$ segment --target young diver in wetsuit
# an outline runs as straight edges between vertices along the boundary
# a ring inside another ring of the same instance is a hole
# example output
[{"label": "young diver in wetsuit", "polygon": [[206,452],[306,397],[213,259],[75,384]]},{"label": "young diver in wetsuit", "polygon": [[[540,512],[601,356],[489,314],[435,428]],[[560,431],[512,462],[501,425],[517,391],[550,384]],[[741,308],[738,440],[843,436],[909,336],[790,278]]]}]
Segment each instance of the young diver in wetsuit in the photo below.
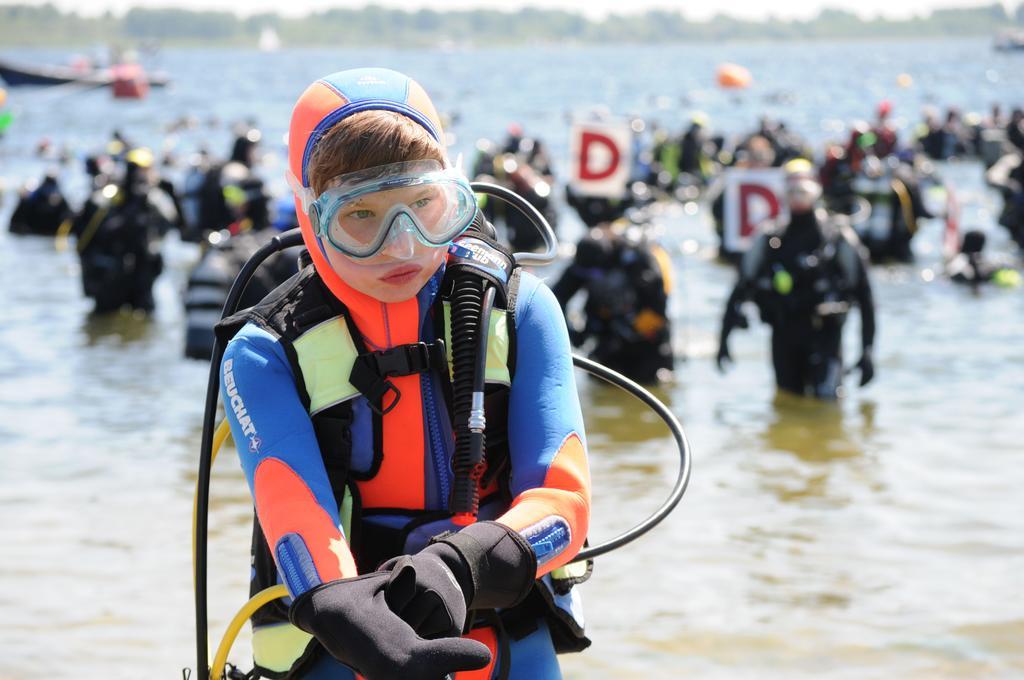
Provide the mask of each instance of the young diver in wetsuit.
[{"label": "young diver in wetsuit", "polygon": [[840,395],[843,372],[842,351],[842,330],[849,307],[854,304],[860,307],[862,334],[862,355],[856,366],[860,369],[862,386],[874,377],[872,350],[875,332],[874,306],[867,271],[867,260],[856,236],[848,226],[829,220],[825,213],[815,209],[822,190],[808,161],[798,159],[786,164],[786,198],[791,216],[789,223],[775,229],[769,229],[756,240],[741,262],[739,279],[726,304],[716,362],[721,371],[730,359],[728,336],[734,328],[748,325],[741,309],[742,302],[753,299],[759,307],[762,319],[772,326],[772,356],[778,389],[802,395],[809,394],[821,399],[835,399]]},{"label": "young diver in wetsuit", "polygon": [[[446,159],[439,117],[419,84],[387,69],[357,69],[331,74],[308,87],[294,108],[289,136],[289,168],[310,263],[260,303],[221,323],[221,333],[231,336],[220,370],[231,429],[256,507],[253,590],[283,582],[294,599],[289,607],[263,607],[254,618],[254,657],[262,677],[435,680],[451,673],[460,680],[561,678],[555,652],[586,648],[575,584],[584,576],[563,571],[584,545],[589,521],[589,471],[567,330],[555,297],[538,278],[517,268],[488,234],[467,179]],[[494,279],[497,296],[486,343],[486,456],[484,467],[463,468],[459,452],[470,434],[455,436],[470,410],[457,368],[465,355],[467,325],[460,322],[468,282],[480,284],[480,275],[465,268],[470,250],[507,265],[508,280]],[[479,508],[455,510],[461,481],[479,493]]]}]

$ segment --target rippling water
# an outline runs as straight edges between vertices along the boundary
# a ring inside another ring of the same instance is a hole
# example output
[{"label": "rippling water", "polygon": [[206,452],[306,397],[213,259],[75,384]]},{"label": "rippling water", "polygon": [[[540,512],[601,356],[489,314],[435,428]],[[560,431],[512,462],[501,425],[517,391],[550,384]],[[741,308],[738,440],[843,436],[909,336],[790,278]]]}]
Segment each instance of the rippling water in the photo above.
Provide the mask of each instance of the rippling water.
[{"label": "rippling water", "polygon": [[[987,290],[978,297],[926,273],[939,267],[940,226],[930,223],[916,239],[917,264],[872,270],[880,314],[876,382],[833,405],[774,395],[765,327],[734,334],[735,369],[721,377],[712,366],[718,320],[733,274],[710,259],[708,217],[675,206],[659,217],[677,270],[672,310],[685,360],[662,396],[684,422],[696,453],[689,494],[668,522],[635,545],[600,560],[584,591],[593,648],[562,663],[570,678],[1007,678],[1024,676],[1024,449],[1021,424],[1024,306],[1021,291]],[[18,238],[0,232],[0,267],[6,303],[0,329],[0,523],[0,679],[83,677],[174,677],[194,660],[189,534],[206,365],[183,359],[180,290],[196,251],[172,240],[164,245],[169,271],[157,282],[158,311],[152,318],[91,318],[80,293],[76,259],[44,240]],[[731,133],[749,129],[762,111],[782,117],[816,143],[837,134],[840,121],[869,116],[878,98],[890,97],[903,124],[913,124],[925,102],[985,111],[992,101],[1020,104],[1024,94],[1024,57],[991,53],[983,41],[640,48],[538,48],[464,53],[383,51],[165,52],[161,63],[177,85],[142,102],[112,103],[105,92],[13,91],[9,99],[18,121],[0,145],[0,179],[9,187],[46,166],[30,152],[41,135],[81,153],[101,145],[115,125],[143,143],[186,153],[205,140],[215,153],[229,149],[227,122],[252,116],[268,134],[267,176],[281,183],[281,139],[294,98],[309,81],[333,69],[375,63],[412,73],[453,116],[454,149],[468,153],[479,136],[499,137],[512,119],[544,138],[565,168],[567,111],[602,102],[618,113],[642,113],[677,129],[691,107],[709,112],[714,126]],[[621,394],[580,377],[594,476],[594,539],[623,531],[657,506],[675,477],[671,440],[660,424]],[[211,631],[213,645],[247,592],[250,500],[236,462],[228,454],[215,465],[211,522]],[[996,251],[1009,248],[993,220],[996,198],[982,186],[980,167],[967,163],[941,169],[960,189],[968,223],[988,230]],[[724,59],[751,66],[758,83],[742,96],[713,89],[713,66]],[[166,136],[163,126],[186,113],[199,117],[200,128]],[[75,199],[83,190],[77,167],[63,171]],[[69,56],[43,51],[4,54],[41,61]],[[850,358],[858,352],[855,320],[846,331]],[[563,235],[576,236],[580,225],[566,214]],[[915,87],[898,91],[895,78],[910,73]],[[245,660],[244,641],[233,658]]]}]

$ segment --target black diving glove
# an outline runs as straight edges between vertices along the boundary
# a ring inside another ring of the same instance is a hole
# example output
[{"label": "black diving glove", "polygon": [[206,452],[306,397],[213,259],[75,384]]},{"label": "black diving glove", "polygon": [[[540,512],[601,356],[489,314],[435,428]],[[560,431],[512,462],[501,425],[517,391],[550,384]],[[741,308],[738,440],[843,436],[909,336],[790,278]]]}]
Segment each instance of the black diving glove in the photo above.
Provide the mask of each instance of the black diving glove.
[{"label": "black diving glove", "polygon": [[716,356],[716,364],[720,373],[725,373],[727,364],[732,364],[733,360],[730,354],[727,343],[724,339],[720,342],[717,355]]},{"label": "black diving glove", "polygon": [[[471,524],[458,532],[442,536],[416,554],[393,558],[379,568],[391,573],[387,598],[394,611],[424,636],[434,635],[447,625],[462,628],[466,611],[510,607],[522,601],[530,591],[536,578],[537,562],[533,549],[521,534],[497,522],[487,521]],[[415,575],[415,588],[409,589],[409,574]],[[459,589],[452,592],[449,576],[453,577]]]},{"label": "black diving glove", "polygon": [[718,352],[716,356],[716,365],[720,373],[724,373],[726,369],[726,364],[732,364],[733,360],[728,348],[728,338],[734,328],[738,328],[745,329],[749,328],[749,322],[737,305],[733,305],[730,303],[723,319]]},{"label": "black diving glove", "polygon": [[875,372],[871,350],[866,348],[863,352],[861,357],[855,366],[859,370],[861,375],[859,385],[864,386],[870,382],[874,378]]},{"label": "black diving glove", "polygon": [[451,570],[438,555],[422,552],[414,556],[406,555],[391,559],[379,568],[391,573],[385,596],[389,608],[406,622],[422,637],[429,638],[459,636],[464,628],[467,612],[466,600],[462,588]]},{"label": "black diving glove", "polygon": [[484,668],[491,660],[490,650],[480,642],[462,638],[423,639],[387,606],[385,592],[393,574],[378,572],[366,575],[325,583],[300,595],[290,607],[289,618],[292,624],[314,636],[331,655],[369,680],[387,680],[393,678],[408,680],[436,680],[458,671]]}]

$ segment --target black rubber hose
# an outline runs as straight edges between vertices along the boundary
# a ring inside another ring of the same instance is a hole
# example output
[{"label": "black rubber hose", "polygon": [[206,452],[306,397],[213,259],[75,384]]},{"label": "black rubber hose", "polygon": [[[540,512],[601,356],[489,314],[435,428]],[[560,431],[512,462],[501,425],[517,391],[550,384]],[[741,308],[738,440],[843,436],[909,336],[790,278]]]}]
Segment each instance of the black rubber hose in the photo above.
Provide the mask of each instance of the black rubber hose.
[{"label": "black rubber hose", "polygon": [[490,319],[496,294],[493,286],[486,286],[482,303],[480,321],[481,332],[477,339],[478,343],[473,387],[475,393],[483,393],[485,389]]},{"label": "black rubber hose", "polygon": [[[494,287],[485,284],[480,316],[473,380],[472,402],[468,422],[470,433],[470,449],[468,477],[462,484],[468,487],[467,492],[471,494],[468,512],[475,518],[479,507],[479,483],[485,471],[486,449],[485,393],[490,319],[496,292]],[[455,476],[458,485],[459,476]]]},{"label": "black rubber hose", "polygon": [[514,253],[514,257],[517,263],[522,264],[540,265],[553,262],[557,255],[557,238],[551,226],[537,208],[516,193],[502,186],[484,182],[472,182],[471,187],[475,192],[482,193],[498,198],[511,205],[518,210],[538,229],[545,243],[545,249],[544,253],[520,252]]},{"label": "black rubber hose", "polygon": [[474,375],[477,362],[478,334],[487,330],[480,327],[484,293],[484,279],[469,272],[455,275],[451,303],[452,370],[453,374],[452,397],[455,428],[455,448],[452,460],[454,480],[449,509],[454,514],[472,514],[476,512],[476,485],[471,478],[473,470],[472,433],[469,426],[469,422],[474,386]]},{"label": "black rubber hose", "polygon": [[[209,495],[213,439],[219,393],[219,368],[225,349],[215,340],[212,353],[205,405],[196,495],[195,558],[194,586],[195,590],[197,661],[197,673],[206,673],[202,677],[209,677],[207,593],[207,543]],[[276,236],[258,250],[244,265],[230,288],[222,310],[222,319],[235,313],[246,286],[259,266],[272,255],[289,247],[302,245],[302,235],[298,228]]]},{"label": "black rubber hose", "polygon": [[573,561],[582,561],[596,557],[612,551],[640,537],[666,518],[678,504],[685,492],[690,479],[691,463],[691,450],[684,431],[676,416],[661,402],[642,386],[614,371],[596,362],[573,354],[573,364],[591,374],[632,394],[648,406],[666,423],[676,442],[680,461],[676,482],[669,496],[658,510],[642,522],[626,532],[610,540],[593,547],[582,550]]}]

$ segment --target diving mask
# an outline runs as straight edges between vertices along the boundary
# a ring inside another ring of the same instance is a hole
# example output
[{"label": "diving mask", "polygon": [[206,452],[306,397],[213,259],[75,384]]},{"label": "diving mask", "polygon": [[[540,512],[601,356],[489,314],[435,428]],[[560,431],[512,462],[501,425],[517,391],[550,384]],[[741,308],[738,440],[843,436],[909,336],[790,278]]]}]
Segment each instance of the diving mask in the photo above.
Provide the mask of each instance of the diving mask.
[{"label": "diving mask", "polygon": [[435,247],[448,245],[471,225],[477,209],[475,196],[466,179],[457,168],[444,168],[440,162],[433,160],[419,160],[385,165],[349,173],[333,179],[319,196],[314,197],[310,188],[298,187],[297,191],[317,237],[328,241],[335,249],[352,258],[361,259],[372,257],[381,251],[390,240],[406,233],[413,235],[424,245]]},{"label": "diving mask", "polygon": [[815,174],[814,167],[807,159],[797,158],[786,163],[783,167],[785,174],[785,197],[791,208],[801,210],[813,208],[814,204],[822,197],[822,187]]},{"label": "diving mask", "polygon": [[813,206],[820,198],[822,194],[822,189],[820,184],[812,178],[800,178],[795,180],[791,179],[786,182],[785,194],[787,202],[792,206],[797,206],[809,208]]}]

